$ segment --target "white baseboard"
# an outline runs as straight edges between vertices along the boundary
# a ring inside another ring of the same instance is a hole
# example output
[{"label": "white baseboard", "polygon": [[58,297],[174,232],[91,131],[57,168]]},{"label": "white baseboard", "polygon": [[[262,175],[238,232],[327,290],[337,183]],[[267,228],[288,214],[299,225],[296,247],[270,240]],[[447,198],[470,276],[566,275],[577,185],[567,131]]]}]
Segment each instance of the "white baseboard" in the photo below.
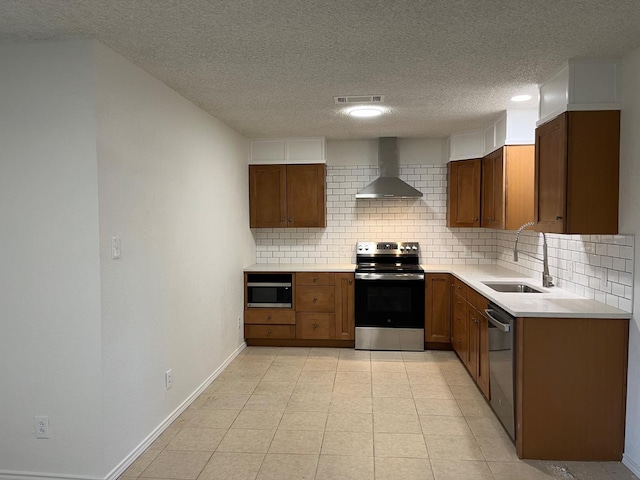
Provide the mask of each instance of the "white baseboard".
[{"label": "white baseboard", "polygon": [[56,474],[37,472],[11,471],[2,470],[0,473],[0,479],[5,480],[106,480],[101,477],[84,476],[64,474]]},{"label": "white baseboard", "polygon": [[627,455],[623,453],[623,457],[622,462],[632,473],[638,477],[640,477],[640,463],[632,459]]},{"label": "white baseboard", "polygon": [[247,346],[244,341],[194,392],[177,408],[117,466],[106,476],[104,480],[116,480],[164,431],[184,410],[190,406],[193,402],[220,374],[238,355]]}]

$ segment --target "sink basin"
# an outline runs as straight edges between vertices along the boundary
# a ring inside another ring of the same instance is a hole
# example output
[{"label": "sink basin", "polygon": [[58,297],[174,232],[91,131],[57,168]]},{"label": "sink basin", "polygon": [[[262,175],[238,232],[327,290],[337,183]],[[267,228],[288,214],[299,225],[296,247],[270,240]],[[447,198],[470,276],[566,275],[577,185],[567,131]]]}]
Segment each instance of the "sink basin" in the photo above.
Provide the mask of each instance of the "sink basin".
[{"label": "sink basin", "polygon": [[521,283],[502,283],[482,282],[486,285],[496,291],[506,293],[544,293],[543,291],[529,285]]}]

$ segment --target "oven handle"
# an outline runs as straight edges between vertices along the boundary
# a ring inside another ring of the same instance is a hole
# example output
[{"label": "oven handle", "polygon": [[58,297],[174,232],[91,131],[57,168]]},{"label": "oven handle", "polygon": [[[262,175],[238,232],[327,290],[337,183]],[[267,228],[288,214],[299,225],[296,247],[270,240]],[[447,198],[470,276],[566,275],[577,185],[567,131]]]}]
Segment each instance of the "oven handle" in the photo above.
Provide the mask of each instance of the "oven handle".
[{"label": "oven handle", "polygon": [[499,329],[504,332],[509,332],[510,330],[510,325],[508,324],[503,323],[490,314],[495,311],[491,309],[485,309],[485,314],[487,315],[489,322]]},{"label": "oven handle", "polygon": [[421,273],[355,273],[355,280],[365,280],[369,281],[374,280],[398,280],[402,281],[407,280],[424,280],[425,276]]}]

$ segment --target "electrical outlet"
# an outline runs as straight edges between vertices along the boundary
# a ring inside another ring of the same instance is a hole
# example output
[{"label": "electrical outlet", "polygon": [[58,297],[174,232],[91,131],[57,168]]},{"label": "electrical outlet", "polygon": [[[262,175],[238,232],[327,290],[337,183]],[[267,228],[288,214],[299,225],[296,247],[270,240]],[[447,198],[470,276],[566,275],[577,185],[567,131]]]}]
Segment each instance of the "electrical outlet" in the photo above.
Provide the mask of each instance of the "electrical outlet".
[{"label": "electrical outlet", "polygon": [[41,416],[34,416],[35,435],[37,439],[50,439],[50,434],[49,421],[48,416],[39,415]]},{"label": "electrical outlet", "polygon": [[173,374],[172,369],[170,369],[165,372],[165,389],[168,390],[172,387],[173,381]]},{"label": "electrical outlet", "polygon": [[239,315],[237,318],[238,325],[238,329],[241,329],[241,318]]},{"label": "electrical outlet", "polygon": [[119,259],[121,255],[121,244],[120,237],[118,236],[112,236],[111,239],[111,245],[112,249],[111,258],[114,259]]}]

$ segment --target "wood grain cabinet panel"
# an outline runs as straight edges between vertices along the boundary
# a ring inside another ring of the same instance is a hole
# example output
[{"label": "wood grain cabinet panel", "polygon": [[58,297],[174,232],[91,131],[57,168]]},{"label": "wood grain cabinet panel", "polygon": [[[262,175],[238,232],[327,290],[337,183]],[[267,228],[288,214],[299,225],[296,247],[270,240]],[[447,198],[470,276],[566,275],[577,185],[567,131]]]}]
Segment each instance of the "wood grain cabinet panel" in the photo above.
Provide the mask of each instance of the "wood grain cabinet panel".
[{"label": "wood grain cabinet panel", "polygon": [[534,213],[535,223],[534,230],[549,233],[584,234],[618,234],[619,170],[620,124],[620,111],[568,111],[536,128]]},{"label": "wood grain cabinet panel", "polygon": [[255,227],[278,228],[287,226],[286,165],[251,165],[249,169],[250,191],[250,227]]},{"label": "wood grain cabinet panel", "polygon": [[336,339],[341,340],[354,340],[355,330],[355,294],[354,273],[335,273],[335,318],[336,326],[335,331]]},{"label": "wood grain cabinet panel", "polygon": [[296,331],[296,338],[301,339],[334,339],[336,332],[335,315],[332,313],[297,312]]},{"label": "wood grain cabinet panel", "polygon": [[291,309],[279,309],[258,308],[245,310],[244,320],[245,324],[295,324],[295,311]]},{"label": "wood grain cabinet panel", "polygon": [[334,286],[296,286],[295,292],[296,304],[296,312],[318,312],[333,313],[335,308],[335,290]]},{"label": "wood grain cabinet panel", "polygon": [[335,283],[335,274],[326,272],[297,272],[296,275],[296,285],[322,285],[333,286]]},{"label": "wood grain cabinet panel", "polygon": [[447,274],[427,274],[425,277],[425,310],[426,314],[425,323],[425,342],[451,344],[451,277]]},{"label": "wood grain cabinet panel", "polygon": [[480,227],[480,221],[481,159],[467,160],[448,162],[448,185],[447,208],[447,226],[451,228],[468,227]]},{"label": "wood grain cabinet panel", "polygon": [[245,325],[245,338],[250,339],[296,339],[296,327],[292,325]]}]

